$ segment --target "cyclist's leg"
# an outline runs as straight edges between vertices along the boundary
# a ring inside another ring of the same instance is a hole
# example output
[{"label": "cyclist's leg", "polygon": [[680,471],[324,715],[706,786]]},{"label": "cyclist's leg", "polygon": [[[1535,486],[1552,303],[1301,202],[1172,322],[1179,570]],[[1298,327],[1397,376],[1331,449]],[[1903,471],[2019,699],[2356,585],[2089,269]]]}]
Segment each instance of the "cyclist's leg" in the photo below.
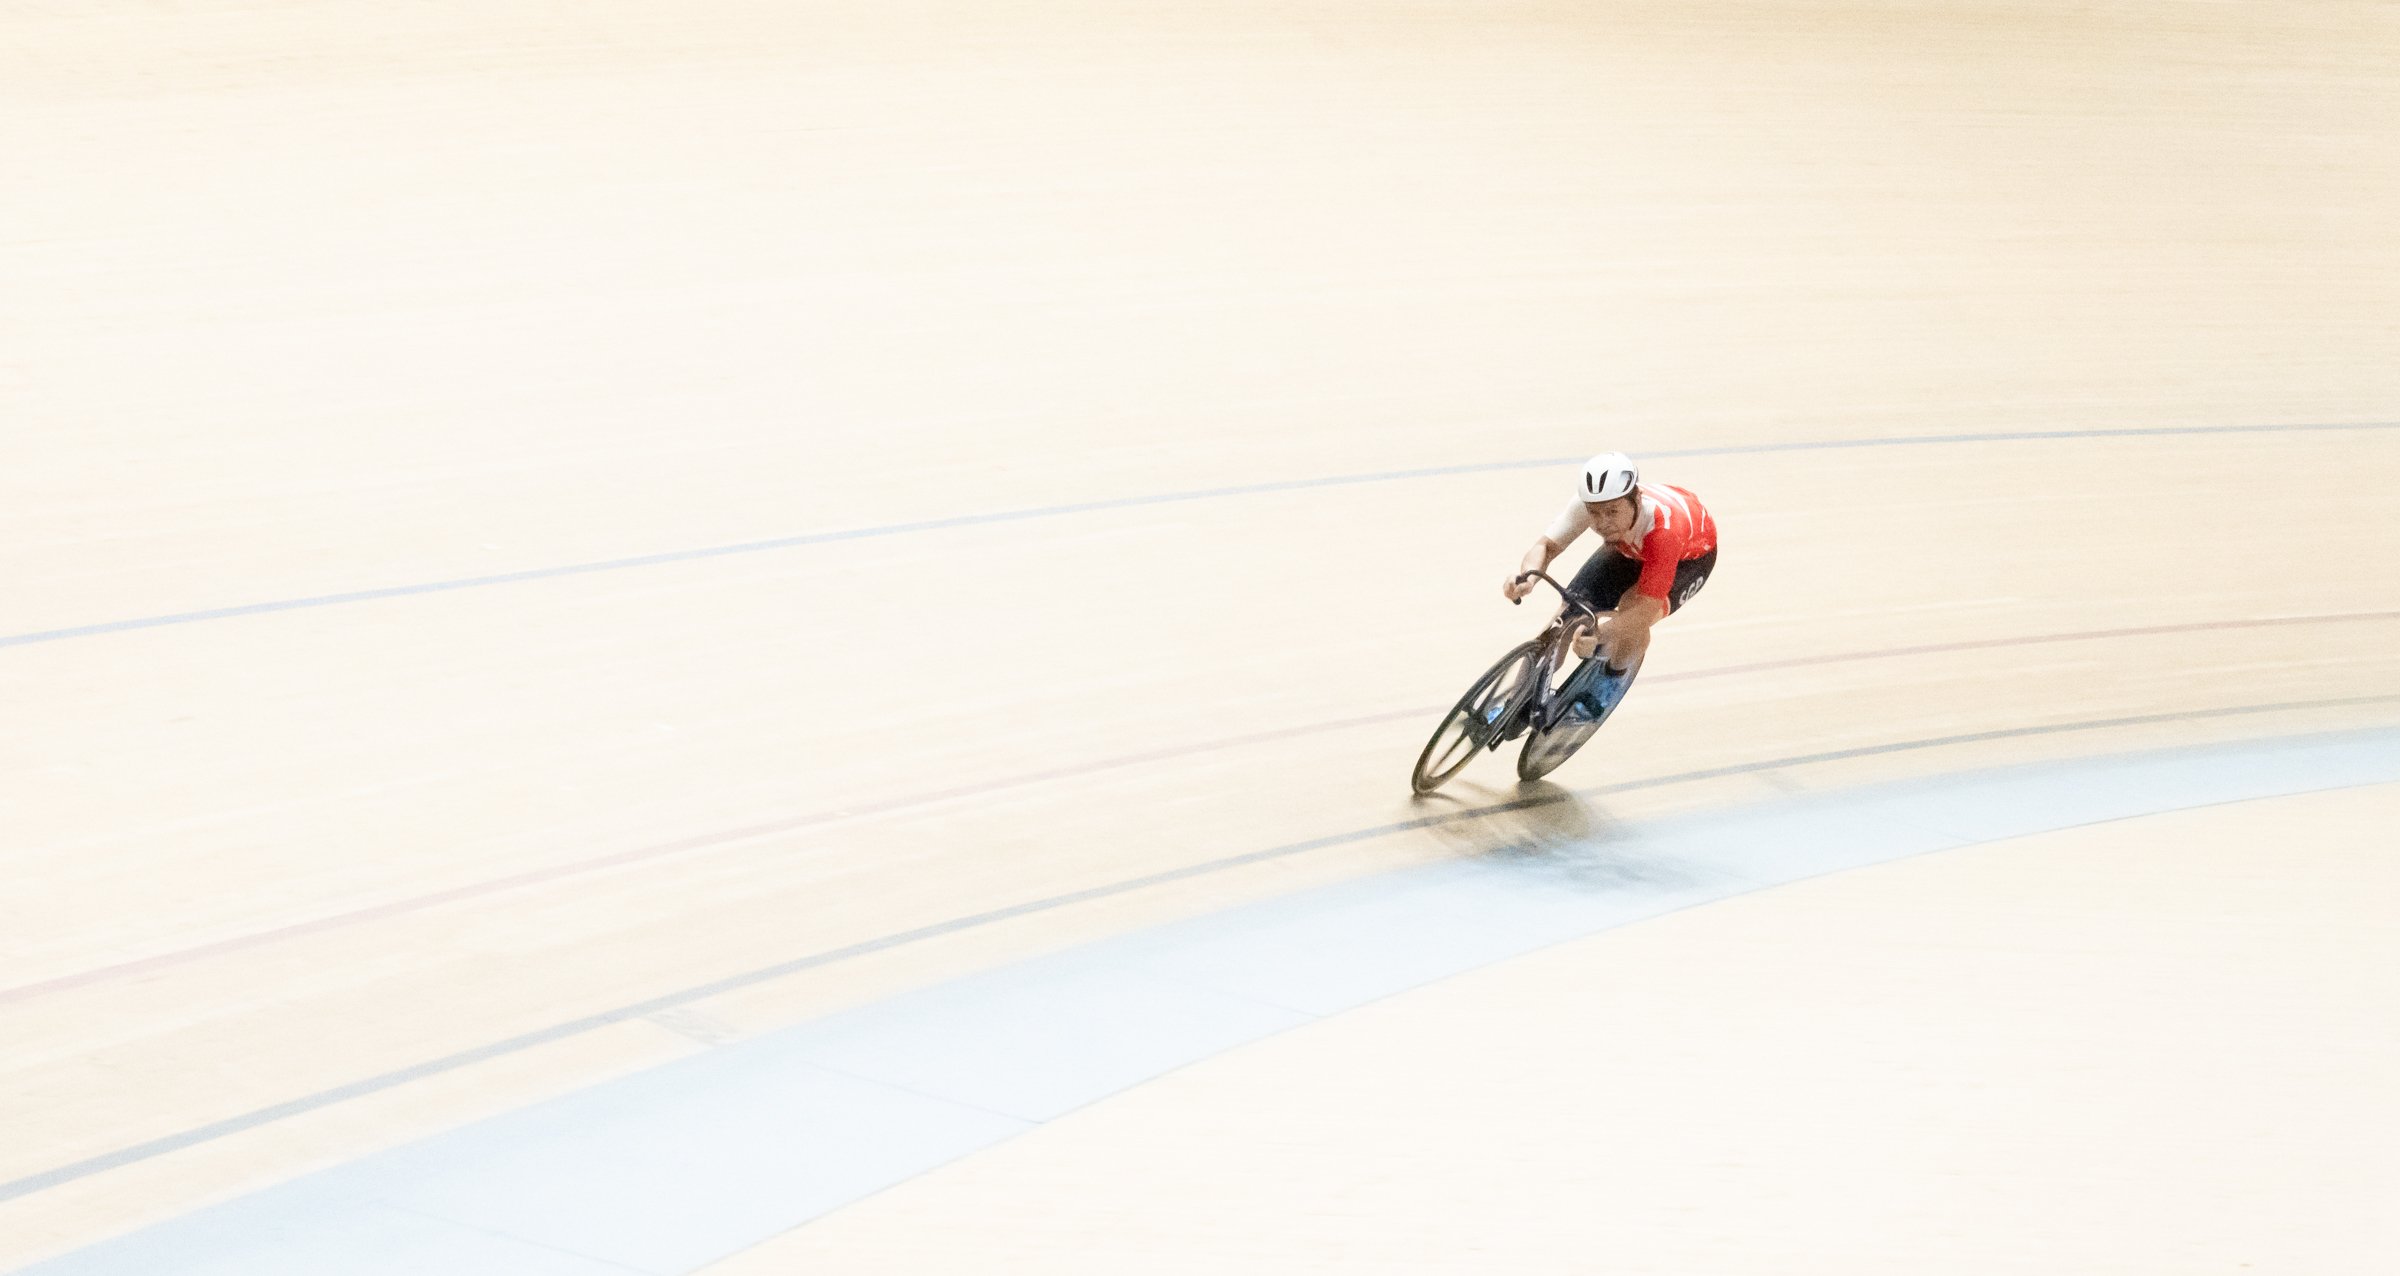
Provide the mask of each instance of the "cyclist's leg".
[{"label": "cyclist's leg", "polygon": [[[1582,694],[1583,703],[1596,715],[1604,715],[1624,694],[1638,665],[1638,659],[1631,668],[1618,668],[1613,665],[1602,667],[1588,682]],[[1679,613],[1704,587],[1716,562],[1716,551],[1712,549],[1704,555],[1679,563],[1670,588],[1673,607],[1670,615]]]},{"label": "cyclist's leg", "polygon": [[[1679,562],[1668,586],[1669,615],[1680,612],[1703,588],[1716,562],[1716,551],[1712,549],[1701,556]],[[1631,666],[1639,663],[1642,653],[1640,649],[1647,646],[1646,635],[1632,651],[1620,651],[1614,643],[1608,644],[1609,664],[1609,675],[1621,677],[1629,673]],[[1639,564],[1633,564],[1638,573]]]},{"label": "cyclist's leg", "polygon": [[1674,613],[1680,613],[1705,585],[1716,563],[1717,551],[1712,549],[1699,557],[1685,560],[1679,564],[1670,588]]},{"label": "cyclist's leg", "polygon": [[[1568,584],[1567,593],[1600,613],[1605,618],[1620,597],[1638,581],[1641,563],[1620,553],[1612,546],[1604,545],[1585,562]],[[1589,655],[1587,642],[1577,642],[1575,655]]]},{"label": "cyclist's leg", "polygon": [[[1606,717],[1634,682],[1634,670],[1642,666],[1642,656],[1635,652],[1623,665],[1611,660],[1582,676],[1577,687],[1577,701],[1595,717]],[[1709,571],[1716,569],[1716,548],[1675,565],[1675,579],[1668,587],[1668,596],[1673,602],[1673,612],[1679,612],[1709,581]],[[1642,565],[1626,561],[1632,570],[1619,589],[1617,580],[1610,580],[1602,588],[1618,588],[1615,597],[1622,597],[1642,571]],[[1620,652],[1610,652],[1610,657],[1620,657]],[[1600,642],[1606,644],[1606,632]]]},{"label": "cyclist's leg", "polygon": [[1587,559],[1568,583],[1567,592],[1599,610],[1605,611],[1613,607],[1616,599],[1638,582],[1641,564],[1616,550],[1614,546],[1604,545]]}]

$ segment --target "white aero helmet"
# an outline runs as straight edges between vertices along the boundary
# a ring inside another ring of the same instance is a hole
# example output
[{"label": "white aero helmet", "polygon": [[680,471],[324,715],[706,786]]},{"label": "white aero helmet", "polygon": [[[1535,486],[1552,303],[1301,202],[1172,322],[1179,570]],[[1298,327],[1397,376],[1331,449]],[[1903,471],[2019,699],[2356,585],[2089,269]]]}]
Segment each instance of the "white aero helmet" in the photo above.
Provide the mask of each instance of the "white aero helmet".
[{"label": "white aero helmet", "polygon": [[1638,483],[1638,472],[1631,458],[1622,453],[1610,452],[1592,457],[1583,468],[1578,487],[1578,498],[1587,503],[1605,502],[1632,494]]}]

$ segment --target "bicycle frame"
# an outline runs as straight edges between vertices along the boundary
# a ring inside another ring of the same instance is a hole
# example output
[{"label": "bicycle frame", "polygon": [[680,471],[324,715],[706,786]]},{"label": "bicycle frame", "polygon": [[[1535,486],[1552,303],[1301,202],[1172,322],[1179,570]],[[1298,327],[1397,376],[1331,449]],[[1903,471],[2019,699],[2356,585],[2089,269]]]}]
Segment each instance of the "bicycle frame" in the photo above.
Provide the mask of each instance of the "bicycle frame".
[{"label": "bicycle frame", "polygon": [[1534,571],[1516,577],[1516,584],[1538,579],[1550,585],[1564,600],[1558,613],[1537,637],[1516,644],[1472,683],[1442,720],[1418,757],[1411,784],[1419,795],[1429,793],[1454,776],[1480,751],[1494,751],[1531,731],[1536,733],[1517,762],[1520,780],[1539,780],[1579,749],[1614,706],[1594,704],[1589,720],[1560,729],[1570,709],[1586,697],[1594,668],[1605,670],[1604,662],[1592,658],[1568,676],[1565,686],[1551,685],[1561,665],[1571,658],[1573,640],[1586,624],[1598,627],[1607,617],[1544,572]]},{"label": "bicycle frame", "polygon": [[[1537,570],[1519,574],[1517,582],[1537,579],[1551,586],[1560,596],[1564,605],[1540,638],[1528,701],[1521,711],[1532,717],[1535,728],[1545,730],[1553,726],[1564,706],[1573,703],[1575,696],[1563,694],[1568,688],[1553,688],[1552,681],[1576,630],[1586,623],[1596,628],[1602,623],[1602,612],[1574,595],[1563,585],[1545,572]],[[1572,620],[1572,610],[1583,612],[1583,620]],[[1511,601],[1521,606],[1522,598]]]}]

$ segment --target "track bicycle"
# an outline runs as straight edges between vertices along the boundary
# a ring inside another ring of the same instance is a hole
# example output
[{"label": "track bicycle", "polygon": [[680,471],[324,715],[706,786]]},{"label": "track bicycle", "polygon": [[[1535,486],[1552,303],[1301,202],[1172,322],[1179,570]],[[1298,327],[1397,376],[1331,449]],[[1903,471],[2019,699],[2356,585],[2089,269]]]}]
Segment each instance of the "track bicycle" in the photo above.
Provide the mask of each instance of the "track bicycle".
[{"label": "track bicycle", "polygon": [[1513,648],[1474,682],[1443,719],[1416,763],[1411,782],[1417,794],[1429,793],[1457,775],[1476,754],[1525,737],[1517,763],[1518,777],[1526,782],[1542,778],[1562,764],[1593,736],[1622,700],[1640,666],[1611,676],[1598,652],[1559,674],[1573,660],[1572,641],[1586,626],[1598,627],[1603,615],[1543,571],[1521,573],[1518,582],[1539,579],[1558,592],[1566,604],[1544,633]]}]

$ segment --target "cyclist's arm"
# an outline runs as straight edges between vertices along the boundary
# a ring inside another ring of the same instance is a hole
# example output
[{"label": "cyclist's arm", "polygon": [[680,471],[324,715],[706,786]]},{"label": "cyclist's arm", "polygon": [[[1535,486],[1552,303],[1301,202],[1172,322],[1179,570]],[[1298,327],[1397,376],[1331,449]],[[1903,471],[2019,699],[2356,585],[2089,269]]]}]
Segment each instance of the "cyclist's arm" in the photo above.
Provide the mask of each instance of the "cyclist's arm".
[{"label": "cyclist's arm", "polygon": [[1512,600],[1521,599],[1534,588],[1530,582],[1520,585],[1516,579],[1528,572],[1543,571],[1564,551],[1568,544],[1582,535],[1590,526],[1589,519],[1580,502],[1571,502],[1554,521],[1549,530],[1528,548],[1517,569],[1504,584],[1504,595]]},{"label": "cyclist's arm", "polygon": [[1622,669],[1639,662],[1649,644],[1652,627],[1672,610],[1671,593],[1675,573],[1688,542],[1678,529],[1660,528],[1647,537],[1642,544],[1642,567],[1635,584],[1621,595],[1614,612],[1607,641],[1610,667]]},{"label": "cyclist's arm", "polygon": [[1544,570],[1564,551],[1564,545],[1545,536],[1537,539],[1527,551],[1519,566],[1519,574]]},{"label": "cyclist's arm", "polygon": [[1566,547],[1544,535],[1529,547],[1517,568],[1504,583],[1504,595],[1513,600],[1523,598],[1535,587],[1534,582],[1519,580],[1527,573],[1545,570]]},{"label": "cyclist's arm", "polygon": [[1607,665],[1613,670],[1622,671],[1640,663],[1651,640],[1653,626],[1665,615],[1666,605],[1643,594],[1638,586],[1625,592],[1601,636],[1606,645]]}]

